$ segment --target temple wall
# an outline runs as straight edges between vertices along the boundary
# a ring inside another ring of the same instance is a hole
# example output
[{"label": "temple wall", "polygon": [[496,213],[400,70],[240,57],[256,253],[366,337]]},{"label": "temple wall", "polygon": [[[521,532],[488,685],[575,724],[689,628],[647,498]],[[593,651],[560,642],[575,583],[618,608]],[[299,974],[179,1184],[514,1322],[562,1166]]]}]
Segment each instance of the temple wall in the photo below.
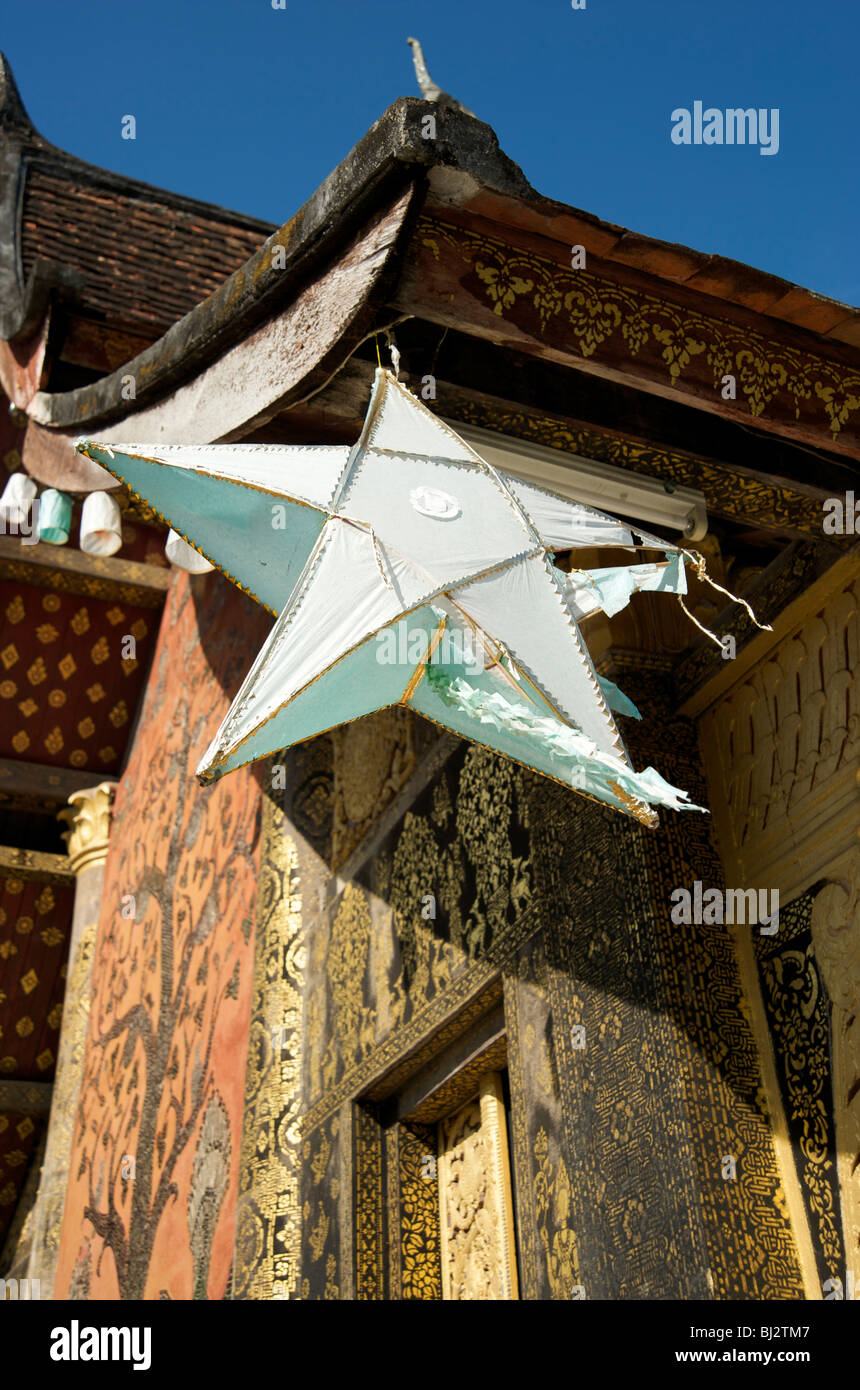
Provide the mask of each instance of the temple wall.
[{"label": "temple wall", "polygon": [[148,688],[127,769],[117,790],[94,957],[88,1033],[55,1285],[57,1298],[223,1298],[232,1262],[256,906],[261,796],[258,773],[241,771],[213,787],[200,789],[193,772],[269,627],[267,617],[216,573],[202,578],[178,577],[168,597]]},{"label": "temple wall", "polygon": [[[519,1297],[532,1298],[795,1298],[803,1296],[803,1279],[732,938],[720,927],[679,927],[670,921],[671,891],[701,876],[725,882],[706,817],[664,813],[660,830],[650,831],[472,744],[435,744],[436,732],[399,711],[384,713],[292,751],[285,762],[286,787],[266,802],[263,860],[272,890],[263,906],[267,935],[258,932],[258,977],[276,981],[279,1009],[266,1011],[261,987],[248,1074],[234,1297],[435,1299],[443,1295],[435,1127],[473,1095],[485,1070],[505,1077]],[[693,722],[672,718],[658,677],[628,688],[649,709],[649,729],[634,731],[636,766],[651,761],[700,802],[706,793]],[[467,1296],[490,1297],[489,1284]]]},{"label": "temple wall", "polygon": [[860,664],[860,573],[856,556],[841,561],[782,617],[780,632],[760,638],[758,660],[702,714],[700,736],[719,848],[732,880],[779,895],[780,930],[773,938],[738,939],[738,952],[786,1178],[797,1189],[794,1229],[807,1228],[807,1281],[821,1297],[851,1297],[860,1284],[860,882],[857,671]]}]

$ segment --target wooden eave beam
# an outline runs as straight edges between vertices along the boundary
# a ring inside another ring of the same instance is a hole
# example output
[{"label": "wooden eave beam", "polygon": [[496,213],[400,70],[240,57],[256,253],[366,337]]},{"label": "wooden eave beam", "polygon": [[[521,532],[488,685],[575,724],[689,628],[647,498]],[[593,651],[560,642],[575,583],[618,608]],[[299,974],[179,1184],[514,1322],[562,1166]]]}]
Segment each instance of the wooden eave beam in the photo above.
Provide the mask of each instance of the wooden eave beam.
[{"label": "wooden eave beam", "polygon": [[18,878],[65,886],[74,882],[74,876],[68,857],[64,855],[0,845],[0,878]]},{"label": "wooden eave beam", "polygon": [[172,570],[120,558],[93,556],[72,547],[60,547],[44,543],[26,544],[18,537],[0,535],[0,578],[100,599],[116,600],[143,607],[159,607],[163,605],[171,580]]},{"label": "wooden eave beam", "polygon": [[[674,400],[686,400],[704,411],[819,448],[856,457],[860,447],[860,353],[852,347],[695,292],[681,284],[666,285],[627,267],[589,259],[587,269],[571,267],[571,247],[507,227],[480,227],[461,210],[445,206],[432,215],[425,207],[412,238],[392,304],[395,309],[520,352]],[[725,375],[736,377],[736,400],[723,400],[721,384]]]},{"label": "wooden eave beam", "polygon": [[6,758],[0,758],[0,805],[6,797],[40,801],[63,807],[72,793],[97,786],[103,783],[116,783],[117,777]]},{"label": "wooden eave beam", "polygon": [[[703,492],[709,512],[750,528],[776,531],[788,537],[823,540],[822,525],[824,491],[734,466],[728,461],[665,446],[645,438],[592,425],[461,384],[455,385],[440,376],[436,380],[436,399],[431,403],[435,414],[555,448]],[[325,389],[298,411],[330,428],[358,427],[365,413],[373,378],[374,364],[354,356]],[[294,437],[295,427],[291,412],[272,422],[263,435],[267,439]],[[535,394],[548,398],[543,378]],[[851,544],[851,538],[829,538],[840,544]],[[534,394],[520,387],[520,396]],[[557,374],[557,367],[546,370]]]}]

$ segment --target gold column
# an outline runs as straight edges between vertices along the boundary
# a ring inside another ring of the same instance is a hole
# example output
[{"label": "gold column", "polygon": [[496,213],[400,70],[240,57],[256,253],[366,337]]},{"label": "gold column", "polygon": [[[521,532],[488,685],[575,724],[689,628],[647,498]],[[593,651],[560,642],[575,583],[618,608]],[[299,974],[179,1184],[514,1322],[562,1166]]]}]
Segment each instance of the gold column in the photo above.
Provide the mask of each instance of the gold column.
[{"label": "gold column", "polygon": [[52,1298],[73,1136],[82,1074],[89,1015],[93,952],[98,924],[109,839],[114,784],[106,782],[70,795],[69,805],[58,814],[71,826],[64,836],[76,882],[75,899],[58,1054],[45,1155],[35,1212],[28,1278],[40,1280],[40,1298]]}]

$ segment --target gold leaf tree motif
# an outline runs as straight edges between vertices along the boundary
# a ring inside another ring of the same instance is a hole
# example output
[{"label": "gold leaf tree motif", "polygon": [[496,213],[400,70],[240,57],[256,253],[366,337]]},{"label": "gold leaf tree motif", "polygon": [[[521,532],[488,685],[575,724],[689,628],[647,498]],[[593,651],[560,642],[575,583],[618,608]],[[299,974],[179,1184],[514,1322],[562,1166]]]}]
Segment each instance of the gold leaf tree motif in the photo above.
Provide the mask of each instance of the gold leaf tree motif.
[{"label": "gold leaf tree motif", "polygon": [[338,1286],[335,1280],[337,1272],[337,1261],[334,1253],[329,1253],[326,1262],[326,1282],[324,1290],[324,1299],[335,1301],[339,1299],[339,1291]]},{"label": "gold leaf tree motif", "polygon": [[434,936],[433,919],[421,918],[422,903],[426,895],[438,893],[439,873],[439,847],[429,821],[409,812],[405,817],[393,858],[390,897],[396,931],[400,941],[403,984],[415,1006],[420,1008],[431,988],[441,988],[450,974],[443,957],[445,943]]},{"label": "gold leaf tree motif", "polygon": [[814,385],[815,393],[824,403],[824,407],[830,421],[831,432],[835,437],[853,413],[860,408],[860,391],[837,390],[835,387],[826,385],[820,381],[816,381]]},{"label": "gold leaf tree motif", "polygon": [[323,1180],[331,1154],[331,1146],[330,1142],[323,1132],[319,1149],[311,1161],[311,1171],[313,1179],[313,1185],[317,1186]]},{"label": "gold leaf tree motif", "polygon": [[583,269],[571,270],[537,254],[517,249],[512,256],[510,248],[494,238],[425,217],[420,219],[418,245],[426,247],[438,262],[444,244],[483,281],[495,314],[502,317],[526,294],[539,319],[541,334],[561,314],[561,304],[568,310],[580,352],[586,358],[619,333],[630,357],[636,358],[651,336],[665,346],[662,355],[674,385],[678,384],[693,358],[705,352],[717,385],[725,374],[739,375],[741,392],[754,416],[761,416],[777,394],[789,398],[799,419],[801,403],[817,397],[822,401],[834,438],[860,408],[860,375],[819,355],[803,354],[745,327],[731,325],[690,308],[677,309],[656,296],[592,274]]},{"label": "gold leaf tree motif", "polygon": [[320,1259],[327,1238],[330,1222],[321,1200],[318,1204],[318,1218],[316,1226],[309,1231],[308,1238],[312,1261],[316,1262]]},{"label": "gold leaf tree motif", "polygon": [[[537,1166],[534,1181],[534,1190],[540,1240],[545,1252],[547,1275],[553,1299],[571,1299],[573,1287],[578,1283],[575,1236],[568,1224],[571,1206],[571,1187],[563,1157],[559,1157],[557,1171],[549,1159],[549,1144],[546,1131],[542,1126],[536,1135],[533,1151]],[[556,1229],[550,1234],[551,1217]]]},{"label": "gold leaf tree motif", "polygon": [[513,262],[503,261],[495,267],[476,260],[475,271],[479,278],[487,286],[486,293],[494,305],[493,313],[501,316],[503,309],[510,309],[518,297],[529,293],[534,287],[533,278],[526,279],[516,274]]},{"label": "gold leaf tree motif", "polygon": [[641,308],[637,308],[624,318],[621,327],[622,338],[625,342],[632,357],[637,356],[642,347],[647,343],[652,331],[646,312]]},{"label": "gold leaf tree motif", "polygon": [[348,1064],[355,1060],[356,1050],[363,1052],[372,1042],[372,1029],[368,1024],[363,1003],[363,993],[371,926],[370,912],[362,889],[351,881],[346,887],[333,926],[327,961],[327,967],[338,1023],[337,1031],[343,1055]]},{"label": "gold leaf tree motif", "polygon": [[577,338],[579,350],[585,358],[593,355],[596,350],[621,325],[622,315],[620,307],[608,297],[602,297],[593,285],[581,289],[577,288],[570,291],[564,296],[564,305]]},{"label": "gold leaf tree motif", "polygon": [[401,1194],[401,1231],[402,1293],[405,1300],[440,1300],[442,1296],[439,1229],[440,1216],[435,1154],[436,1144],[435,1130],[432,1126],[403,1125],[399,1149]]},{"label": "gold leaf tree motif", "polygon": [[743,349],[736,354],[735,360],[742,389],[749,403],[750,413],[758,418],[770,402],[784,387],[788,379],[788,372],[783,363],[771,361],[748,349]]},{"label": "gold leaf tree motif", "polygon": [[704,352],[706,345],[704,341],[692,338],[681,325],[672,327],[662,324],[654,324],[652,330],[655,340],[665,346],[660,357],[667,363],[672,384],[676,385],[683,371],[689,364],[692,358]]},{"label": "gold leaf tree motif", "polygon": [[541,329],[543,331],[550,319],[560,312],[564,301],[562,290],[558,284],[547,278],[538,283],[533,299],[533,303],[540,317]]}]

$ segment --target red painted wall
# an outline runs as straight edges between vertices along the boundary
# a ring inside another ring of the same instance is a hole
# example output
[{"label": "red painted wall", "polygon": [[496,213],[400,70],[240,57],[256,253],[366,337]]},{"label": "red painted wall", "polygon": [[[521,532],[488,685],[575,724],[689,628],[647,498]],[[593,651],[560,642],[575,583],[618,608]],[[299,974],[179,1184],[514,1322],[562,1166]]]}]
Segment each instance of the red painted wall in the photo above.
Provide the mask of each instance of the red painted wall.
[{"label": "red painted wall", "polygon": [[168,596],[150,679],[127,770],[117,791],[94,964],[90,1023],[55,1287],[57,1298],[223,1298],[231,1265],[252,974],[262,770],[242,770],[203,790],[194,771],[271,624],[271,619],[219,575],[177,577]]}]

